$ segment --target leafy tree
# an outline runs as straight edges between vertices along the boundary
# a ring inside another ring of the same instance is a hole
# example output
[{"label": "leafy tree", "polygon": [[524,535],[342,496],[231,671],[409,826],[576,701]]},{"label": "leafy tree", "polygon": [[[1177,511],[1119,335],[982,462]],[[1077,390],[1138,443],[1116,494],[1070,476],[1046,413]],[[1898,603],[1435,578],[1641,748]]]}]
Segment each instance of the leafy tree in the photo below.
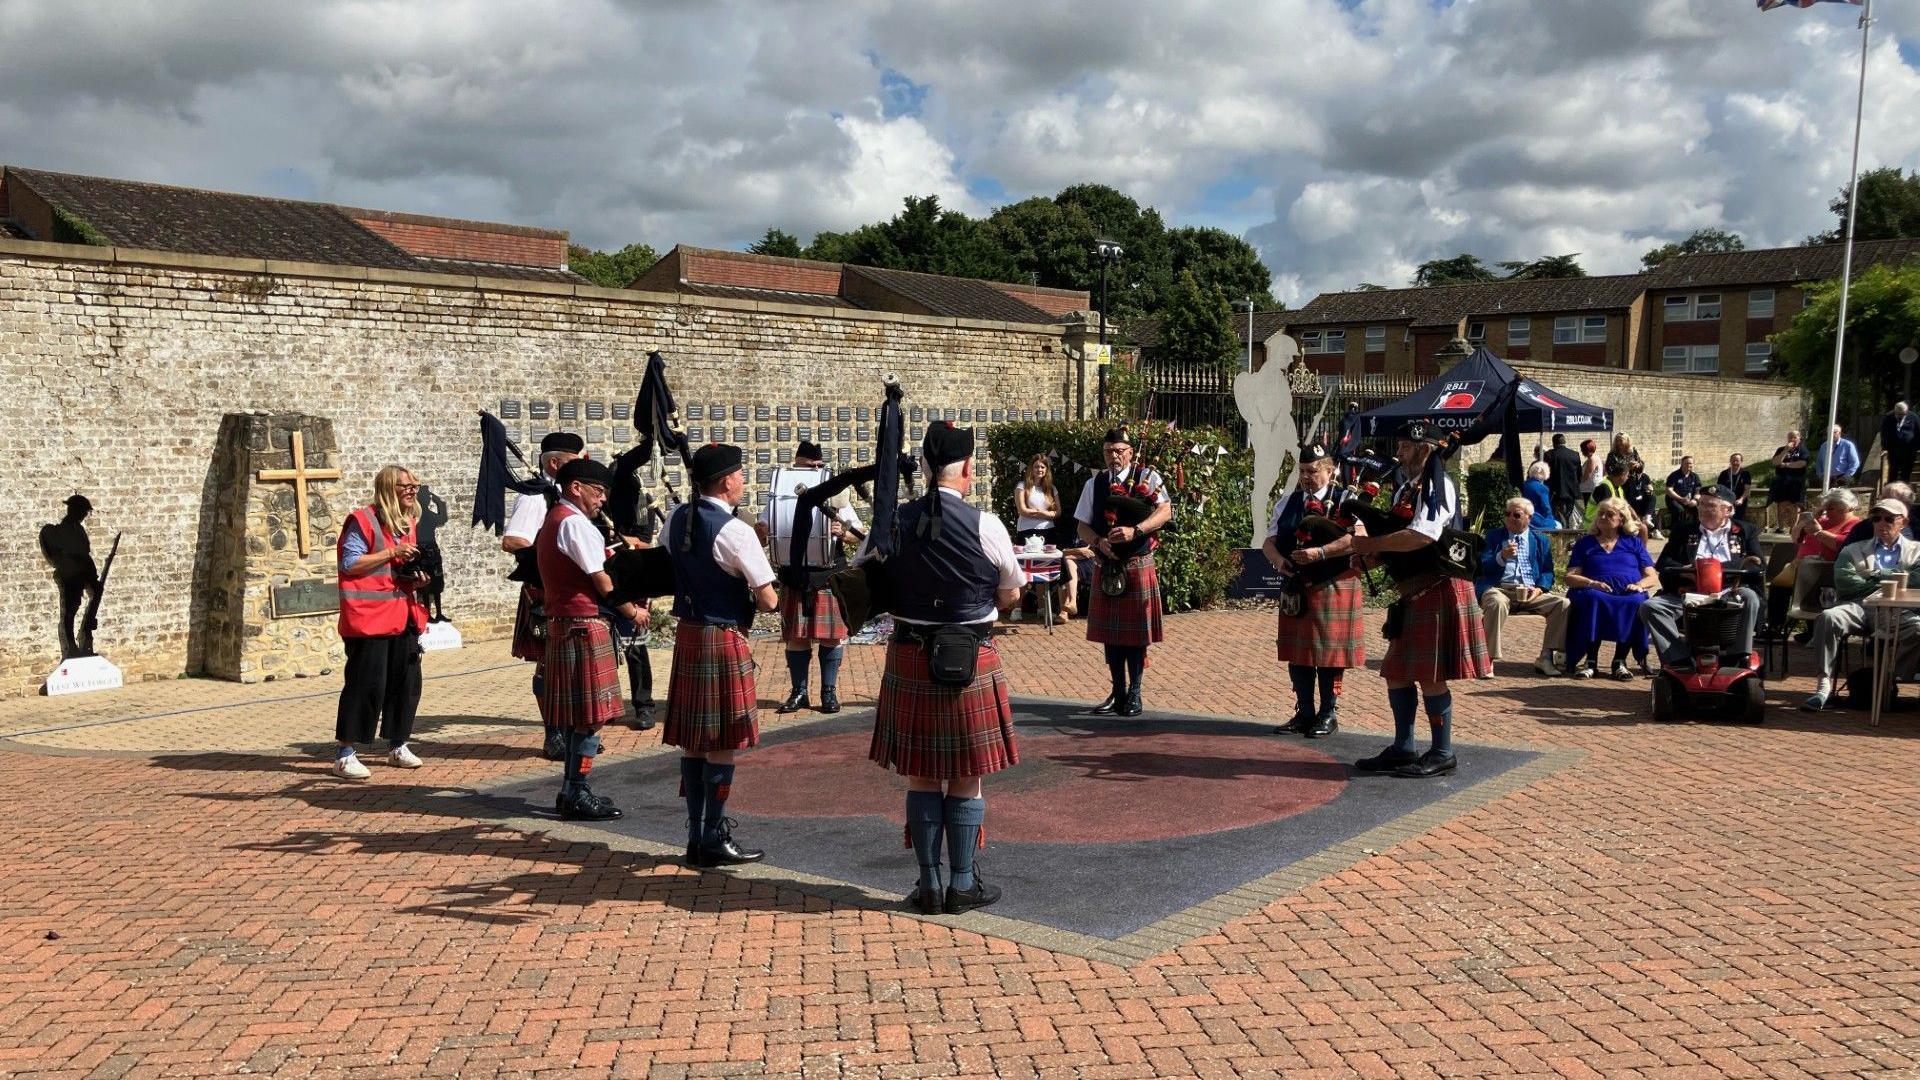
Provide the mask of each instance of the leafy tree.
[{"label": "leafy tree", "polygon": [[[1872,240],[1920,237],[1920,172],[1902,173],[1898,167],[1885,167],[1867,171],[1858,177],[1861,202],[1855,225],[1855,239]],[[1849,199],[1844,187],[1830,204],[1830,210],[1836,215],[1837,223],[1834,230],[1808,237],[1810,244],[1843,242]]]},{"label": "leafy tree", "polygon": [[806,250],[807,257],[862,265],[995,280],[1016,280],[1014,266],[986,225],[958,211],[941,208],[936,195],[906,197],[902,211],[886,222],[862,226],[848,234],[821,233]]},{"label": "leafy tree", "polygon": [[796,237],[778,228],[769,227],[761,239],[748,246],[747,251],[756,254],[785,257],[801,257],[802,249]]},{"label": "leafy tree", "polygon": [[1364,292],[1387,291],[1388,287],[1372,282],[1361,282],[1354,286],[1352,291]]},{"label": "leafy tree", "polygon": [[1663,244],[1652,249],[1643,255],[1643,268],[1650,271],[1676,255],[1712,254],[1744,251],[1744,241],[1738,234],[1716,228],[1703,228],[1695,231],[1682,241]]},{"label": "leafy tree", "polygon": [[1239,353],[1240,346],[1232,326],[1230,309],[1224,297],[1202,290],[1192,270],[1183,270],[1177,278],[1159,323],[1160,339],[1156,351],[1160,356],[1173,361],[1204,365],[1223,365],[1232,363]]},{"label": "leafy tree", "polygon": [[658,256],[652,247],[643,243],[634,243],[614,252],[599,251],[572,244],[568,250],[568,267],[596,285],[611,288],[624,288],[659,260]]},{"label": "leafy tree", "polygon": [[1252,246],[1241,238],[1221,229],[1210,227],[1181,227],[1169,231],[1167,237],[1171,258],[1171,271],[1176,275],[1190,269],[1201,289],[1218,293],[1234,301],[1250,296],[1261,310],[1276,306],[1271,291],[1271,275]]},{"label": "leafy tree", "polygon": [[1577,262],[1578,252],[1564,255],[1545,256],[1533,261],[1508,261],[1498,264],[1507,271],[1509,280],[1526,280],[1587,277],[1587,273]]},{"label": "leafy tree", "polygon": [[1450,258],[1428,260],[1417,267],[1411,284],[1418,287],[1484,282],[1497,280],[1498,276],[1493,270],[1485,266],[1478,257],[1469,253],[1462,253]]},{"label": "leafy tree", "polygon": [[[1871,406],[1899,399],[1905,386],[1906,372],[1898,360],[1899,350],[1920,341],[1920,260],[1899,267],[1880,263],[1857,275],[1850,290],[1842,388],[1842,403],[1866,403]],[[1815,400],[1814,414],[1824,416],[1831,387],[1835,329],[1838,317],[1839,283],[1837,279],[1808,286],[1805,305],[1788,328],[1771,336],[1776,348],[1775,370],[1809,390]]]},{"label": "leafy tree", "polygon": [[1030,281],[1046,287],[1088,289],[1097,307],[1098,260],[1094,248],[1097,233],[1091,218],[1078,206],[1064,206],[1049,197],[1034,197],[996,209],[985,224],[1012,262],[1018,280]]},{"label": "leafy tree", "polygon": [[[831,262],[852,262],[856,253],[856,243],[852,234],[827,231],[823,231],[816,234],[802,253],[803,258]],[[873,228],[864,225],[863,229]]]}]

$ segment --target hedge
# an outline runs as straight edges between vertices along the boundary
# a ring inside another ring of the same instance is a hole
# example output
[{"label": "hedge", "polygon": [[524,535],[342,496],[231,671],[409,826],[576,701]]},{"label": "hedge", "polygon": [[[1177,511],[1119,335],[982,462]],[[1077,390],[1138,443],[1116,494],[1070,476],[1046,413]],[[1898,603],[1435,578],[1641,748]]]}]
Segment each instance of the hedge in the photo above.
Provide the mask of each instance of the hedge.
[{"label": "hedge", "polygon": [[[1175,515],[1162,535],[1156,559],[1165,608],[1173,612],[1205,607],[1220,601],[1238,570],[1238,550],[1250,539],[1251,452],[1234,444],[1229,434],[1213,428],[1176,429],[1164,421],[1135,421],[1128,425],[1140,460],[1159,471],[1173,489]],[[1015,520],[1013,493],[1032,457],[1053,450],[1059,457],[1054,467],[1060,498],[1070,513],[1089,474],[1067,461],[1095,469],[1102,466],[1101,445],[1110,422],[1090,420],[1005,423],[989,429],[987,443],[994,478],[990,506],[1012,526]]]}]

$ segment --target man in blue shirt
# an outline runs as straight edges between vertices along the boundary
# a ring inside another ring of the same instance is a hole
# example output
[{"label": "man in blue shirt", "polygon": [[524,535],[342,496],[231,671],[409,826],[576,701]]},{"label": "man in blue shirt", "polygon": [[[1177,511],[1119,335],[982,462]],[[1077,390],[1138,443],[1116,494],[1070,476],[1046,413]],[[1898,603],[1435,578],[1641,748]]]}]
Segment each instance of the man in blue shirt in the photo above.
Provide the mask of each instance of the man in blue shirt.
[{"label": "man in blue shirt", "polygon": [[1814,460],[1813,477],[1826,477],[1829,453],[1832,449],[1831,478],[1826,485],[1830,487],[1847,486],[1860,468],[1861,462],[1858,450],[1852,441],[1844,437],[1841,426],[1836,425],[1831,429],[1830,438],[1817,449]]},{"label": "man in blue shirt", "polygon": [[1500,661],[1504,623],[1509,613],[1544,615],[1547,623],[1535,669],[1547,677],[1560,674],[1553,653],[1564,649],[1569,600],[1551,591],[1554,581],[1550,543],[1544,534],[1529,527],[1533,506],[1527,498],[1510,498],[1505,508],[1504,524],[1489,532],[1476,581],[1491,661]]}]

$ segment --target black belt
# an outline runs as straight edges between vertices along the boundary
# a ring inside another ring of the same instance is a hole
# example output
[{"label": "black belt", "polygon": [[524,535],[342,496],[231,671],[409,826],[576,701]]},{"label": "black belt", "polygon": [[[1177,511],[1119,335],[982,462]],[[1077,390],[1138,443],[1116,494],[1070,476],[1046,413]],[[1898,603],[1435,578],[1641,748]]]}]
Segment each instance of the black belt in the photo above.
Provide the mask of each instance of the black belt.
[{"label": "black belt", "polygon": [[942,630],[951,630],[955,627],[961,627],[974,633],[980,643],[984,644],[990,641],[992,636],[992,623],[942,624],[923,626],[906,623],[896,619],[891,641],[920,645],[925,645],[932,633]]}]

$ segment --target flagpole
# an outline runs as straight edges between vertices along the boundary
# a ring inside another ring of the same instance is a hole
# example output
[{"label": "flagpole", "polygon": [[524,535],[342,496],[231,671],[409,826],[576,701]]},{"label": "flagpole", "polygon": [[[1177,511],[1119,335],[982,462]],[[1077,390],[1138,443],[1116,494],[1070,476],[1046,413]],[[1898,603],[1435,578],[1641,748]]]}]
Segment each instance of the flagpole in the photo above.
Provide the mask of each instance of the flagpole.
[{"label": "flagpole", "polygon": [[1856,116],[1848,190],[1848,208],[1845,230],[1836,340],[1828,419],[1825,435],[1827,449],[1823,480],[1823,491],[1831,488],[1835,450],[1832,432],[1836,424],[1849,295],[1855,224],[1858,205],[1858,167],[1871,20],[1871,0],[1865,0],[1860,22],[1862,41]]}]

